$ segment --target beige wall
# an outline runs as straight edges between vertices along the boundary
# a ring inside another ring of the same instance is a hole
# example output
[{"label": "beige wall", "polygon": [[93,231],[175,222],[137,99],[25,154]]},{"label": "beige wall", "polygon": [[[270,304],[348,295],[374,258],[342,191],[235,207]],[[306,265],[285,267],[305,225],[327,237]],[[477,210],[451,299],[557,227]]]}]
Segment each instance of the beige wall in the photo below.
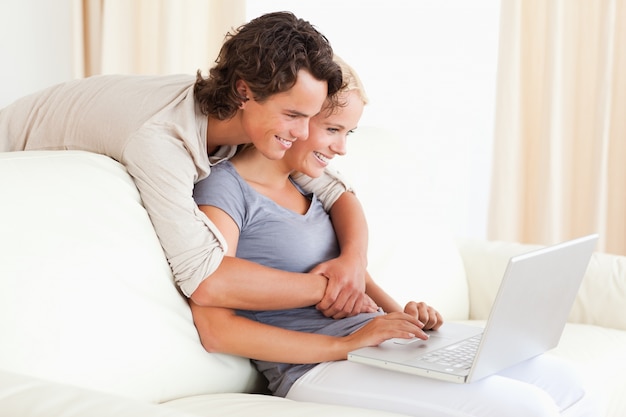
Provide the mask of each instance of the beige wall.
[{"label": "beige wall", "polygon": [[[406,144],[400,163],[411,164],[419,169],[420,174],[406,181],[406,192],[418,195],[422,207],[441,214],[459,236],[486,237],[494,120],[499,24],[500,0],[339,0],[296,1],[290,0],[250,0],[247,6],[248,19],[269,11],[288,10],[316,25],[329,39],[337,52],[358,71],[365,84],[370,100],[360,124],[394,129]],[[348,146],[358,147],[357,136]],[[379,155],[371,155],[373,165]],[[392,172],[380,173],[391,178]]]},{"label": "beige wall", "polygon": [[[389,0],[383,3],[371,0],[320,0],[313,2],[295,2],[291,0],[255,0],[247,2],[248,19],[268,11],[288,9],[309,20],[328,36],[338,52],[358,69],[366,85],[371,100],[361,125],[383,126],[394,130],[417,151],[406,156],[405,162],[420,167],[420,175],[407,183],[407,192],[419,193],[422,203],[448,220],[453,230],[460,236],[485,237],[486,229],[493,133],[499,11],[499,0],[449,0],[442,2],[427,0]],[[75,0],[0,0],[0,50],[2,54],[0,69],[0,108],[23,95],[55,83],[73,78],[72,47],[72,6]],[[373,164],[377,156],[371,155]]]},{"label": "beige wall", "polygon": [[72,0],[1,0],[0,5],[0,107],[3,107],[19,97],[52,84],[72,79]]}]

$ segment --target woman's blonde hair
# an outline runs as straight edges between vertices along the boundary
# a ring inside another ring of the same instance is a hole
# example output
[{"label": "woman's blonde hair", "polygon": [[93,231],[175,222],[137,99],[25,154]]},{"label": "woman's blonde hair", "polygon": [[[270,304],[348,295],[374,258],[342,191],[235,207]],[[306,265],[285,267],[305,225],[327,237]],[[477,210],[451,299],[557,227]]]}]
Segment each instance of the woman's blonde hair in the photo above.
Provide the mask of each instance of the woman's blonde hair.
[{"label": "woman's blonde hair", "polygon": [[356,71],[349,65],[340,57],[336,53],[333,57],[333,59],[340,67],[342,72],[342,76],[343,80],[341,89],[338,92],[338,94],[351,91],[356,91],[363,103],[364,104],[368,104],[369,100],[366,93],[362,82]]}]

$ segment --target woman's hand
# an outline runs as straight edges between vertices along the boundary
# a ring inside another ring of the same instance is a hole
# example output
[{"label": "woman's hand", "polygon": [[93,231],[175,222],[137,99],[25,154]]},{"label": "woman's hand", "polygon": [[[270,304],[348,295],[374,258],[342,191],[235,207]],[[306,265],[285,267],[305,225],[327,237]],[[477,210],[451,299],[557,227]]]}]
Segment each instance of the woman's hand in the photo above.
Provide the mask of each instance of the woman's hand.
[{"label": "woman's hand", "polygon": [[443,323],[443,319],[440,313],[432,307],[423,302],[416,302],[412,301],[407,303],[404,309],[405,313],[410,315],[420,321],[423,325],[423,330],[437,330]]},{"label": "woman's hand", "polygon": [[369,346],[376,346],[389,339],[396,338],[410,339],[416,337],[423,340],[427,340],[429,336],[421,329],[425,326],[414,315],[401,312],[395,312],[376,317],[361,328],[350,335],[344,337],[344,341],[348,344],[346,353],[357,348]]}]

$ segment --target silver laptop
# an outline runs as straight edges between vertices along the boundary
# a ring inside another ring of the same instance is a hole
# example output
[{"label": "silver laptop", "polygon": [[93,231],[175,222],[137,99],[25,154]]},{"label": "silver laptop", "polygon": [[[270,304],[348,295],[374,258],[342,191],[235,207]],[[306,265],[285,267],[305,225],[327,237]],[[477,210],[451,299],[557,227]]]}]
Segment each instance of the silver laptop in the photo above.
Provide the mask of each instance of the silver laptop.
[{"label": "silver laptop", "polygon": [[348,360],[402,372],[460,383],[467,383],[478,380],[543,353],[557,345],[560,338],[597,241],[598,235],[594,234],[512,257],[509,261],[488,319],[484,328],[458,323],[445,323],[436,331],[429,331],[429,340],[413,339],[390,339],[378,346],[361,348],[349,353]]}]

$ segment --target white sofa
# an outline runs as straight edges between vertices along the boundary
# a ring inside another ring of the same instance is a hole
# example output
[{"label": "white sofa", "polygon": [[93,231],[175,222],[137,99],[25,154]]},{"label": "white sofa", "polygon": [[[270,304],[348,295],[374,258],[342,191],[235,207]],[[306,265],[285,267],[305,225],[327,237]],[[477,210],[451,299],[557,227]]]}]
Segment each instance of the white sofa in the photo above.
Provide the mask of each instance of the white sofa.
[{"label": "white sofa", "polygon": [[[0,154],[0,341],[0,416],[12,417],[185,416],[392,416],[380,411],[296,402],[261,394],[264,382],[245,358],[206,353],[200,345],[186,301],[173,284],[170,271],[134,184],[121,165],[106,157],[79,151],[31,151]],[[419,222],[411,211],[412,221],[402,229],[402,236],[411,233],[411,245],[397,237],[384,212],[368,211],[372,238],[371,270],[385,286],[402,301],[406,293],[437,306],[449,320],[485,320],[508,256],[530,249],[524,245],[496,242],[456,241],[430,221]],[[626,258],[595,254],[559,348],[549,353],[565,357],[585,375],[591,393],[598,396],[606,410],[601,416],[626,416]],[[381,191],[376,181],[361,187],[363,205]],[[352,178],[360,169],[358,164],[343,166]],[[400,213],[393,220],[400,222],[403,217]]]}]

